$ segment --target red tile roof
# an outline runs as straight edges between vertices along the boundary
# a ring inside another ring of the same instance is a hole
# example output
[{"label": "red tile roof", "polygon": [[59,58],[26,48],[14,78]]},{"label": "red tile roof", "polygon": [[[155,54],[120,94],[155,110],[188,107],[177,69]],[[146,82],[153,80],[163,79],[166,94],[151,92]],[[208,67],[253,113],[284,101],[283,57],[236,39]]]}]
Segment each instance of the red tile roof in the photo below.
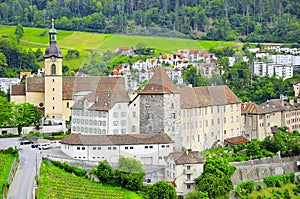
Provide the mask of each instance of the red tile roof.
[{"label": "red tile roof", "polygon": [[199,54],[200,52],[200,50],[190,50],[190,54]]},{"label": "red tile roof", "polygon": [[121,51],[129,50],[133,48],[130,46],[121,46],[117,48]]},{"label": "red tile roof", "polygon": [[130,145],[151,144],[168,144],[173,143],[173,140],[165,133],[158,133],[156,134],[130,134],[108,135],[90,135],[72,134],[68,135],[68,136],[61,140],[61,143],[71,145],[125,145]]},{"label": "red tile roof", "polygon": [[122,66],[114,66],[114,70],[121,69],[122,69]]},{"label": "red tile roof", "polygon": [[248,143],[249,141],[248,139],[242,136],[236,136],[238,137],[227,138],[224,140],[231,144],[236,145],[238,145],[244,143]]}]

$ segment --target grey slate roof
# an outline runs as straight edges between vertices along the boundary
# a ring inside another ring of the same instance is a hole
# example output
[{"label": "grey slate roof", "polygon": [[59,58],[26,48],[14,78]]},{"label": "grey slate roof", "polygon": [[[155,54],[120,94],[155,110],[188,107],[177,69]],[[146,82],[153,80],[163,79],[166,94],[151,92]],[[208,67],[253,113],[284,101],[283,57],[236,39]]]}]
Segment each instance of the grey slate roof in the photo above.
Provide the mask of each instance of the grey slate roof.
[{"label": "grey slate roof", "polygon": [[68,136],[61,140],[61,143],[69,145],[83,145],[87,146],[88,145],[92,146],[111,145],[130,145],[151,144],[166,144],[173,143],[173,140],[165,133],[160,133],[158,134],[131,134],[109,135],[92,135],[72,134],[68,135]]}]

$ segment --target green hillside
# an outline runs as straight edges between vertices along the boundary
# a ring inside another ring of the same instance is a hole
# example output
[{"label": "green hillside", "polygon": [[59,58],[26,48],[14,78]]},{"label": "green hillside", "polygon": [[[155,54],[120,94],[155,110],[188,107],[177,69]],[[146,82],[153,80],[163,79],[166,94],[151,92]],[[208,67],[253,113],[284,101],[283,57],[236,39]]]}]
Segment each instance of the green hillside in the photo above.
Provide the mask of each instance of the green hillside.
[{"label": "green hillside", "polygon": [[[64,56],[66,55],[68,49],[77,49],[80,53],[80,58],[70,60],[64,58],[64,64],[75,70],[81,67],[88,54],[93,51],[98,52],[114,51],[119,46],[131,46],[135,48],[139,43],[143,43],[148,47],[157,49],[160,52],[175,52],[179,49],[196,49],[207,50],[212,47],[215,48],[236,45],[242,45],[236,42],[214,41],[192,40],[186,39],[155,37],[130,36],[122,35],[103,34],[83,32],[76,32],[57,30],[58,34],[58,44],[61,49]],[[30,48],[35,51],[39,48],[44,52],[47,47],[49,42],[48,33],[49,30],[38,28],[28,28],[24,27],[24,35],[21,40],[21,45],[28,49]],[[0,26],[0,36],[7,35],[13,35],[16,27],[10,26]]]},{"label": "green hillside", "polygon": [[127,199],[141,199],[141,197],[134,192],[121,188],[94,182],[88,179],[83,177],[79,177],[72,174],[68,173],[61,169],[52,165],[45,161],[43,161],[40,174],[41,178],[39,182],[37,193],[37,198],[41,199],[46,198],[99,198],[108,199],[112,198]]}]

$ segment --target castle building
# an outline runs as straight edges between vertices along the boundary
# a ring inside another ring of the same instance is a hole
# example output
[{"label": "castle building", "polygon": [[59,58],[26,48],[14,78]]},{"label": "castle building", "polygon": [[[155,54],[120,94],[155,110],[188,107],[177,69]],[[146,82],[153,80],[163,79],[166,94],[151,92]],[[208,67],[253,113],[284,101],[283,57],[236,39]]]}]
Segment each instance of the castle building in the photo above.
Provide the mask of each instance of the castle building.
[{"label": "castle building", "polygon": [[240,135],[241,102],[227,86],[193,87],[184,86],[178,87],[174,84],[164,68],[158,67],[144,89],[132,95],[126,88],[124,77],[95,77],[91,76],[79,77],[68,77],[62,75],[62,63],[63,57],[60,49],[57,45],[57,33],[52,20],[52,27],[49,32],[50,43],[44,54],[45,70],[44,77],[27,77],[25,85],[13,85],[11,91],[11,101],[18,103],[26,102],[34,104],[44,111],[44,115],[54,118],[59,118],[72,121],[71,132],[79,134],[96,134],[101,135],[108,134],[149,134],[166,133],[174,142],[174,151],[181,151],[182,146],[194,150],[203,150],[212,147],[215,142],[223,142],[226,138]]}]

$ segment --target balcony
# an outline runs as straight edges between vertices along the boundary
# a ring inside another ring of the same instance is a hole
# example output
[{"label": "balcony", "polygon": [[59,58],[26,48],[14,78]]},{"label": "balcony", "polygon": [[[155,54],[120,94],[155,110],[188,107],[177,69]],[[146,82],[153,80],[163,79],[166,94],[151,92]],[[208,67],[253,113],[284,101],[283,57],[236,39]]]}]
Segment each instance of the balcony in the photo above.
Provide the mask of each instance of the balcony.
[{"label": "balcony", "polygon": [[187,170],[188,169],[184,169],[183,172],[185,175],[190,174],[195,174],[196,172],[196,168],[194,168]]},{"label": "balcony", "polygon": [[195,183],[194,179],[188,178],[184,180],[184,183],[187,184],[195,184]]}]

